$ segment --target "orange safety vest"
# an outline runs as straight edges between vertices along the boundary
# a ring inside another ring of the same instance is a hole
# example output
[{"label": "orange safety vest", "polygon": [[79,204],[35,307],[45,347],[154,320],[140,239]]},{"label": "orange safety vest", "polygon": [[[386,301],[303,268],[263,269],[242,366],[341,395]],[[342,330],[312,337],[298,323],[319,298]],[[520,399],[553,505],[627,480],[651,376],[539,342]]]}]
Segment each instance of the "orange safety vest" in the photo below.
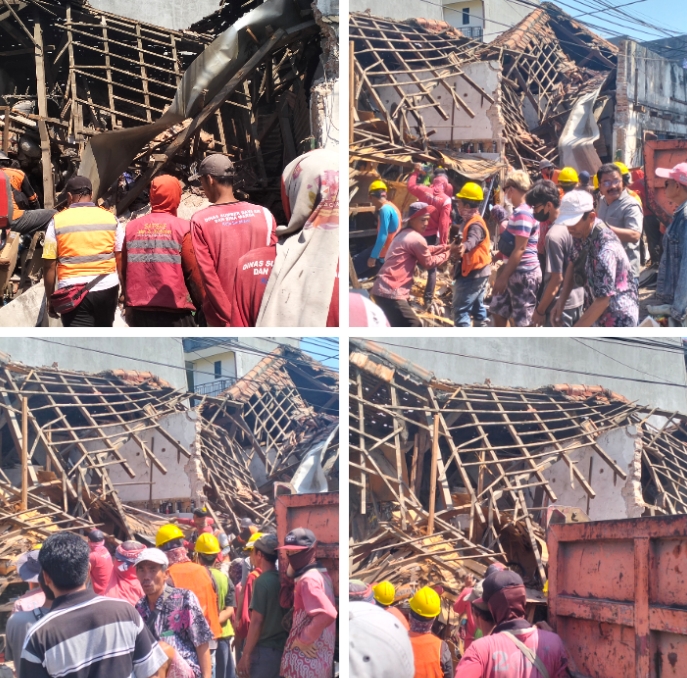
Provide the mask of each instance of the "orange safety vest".
[{"label": "orange safety vest", "polygon": [[461,270],[463,278],[474,270],[479,270],[490,264],[492,259],[489,232],[483,218],[478,215],[474,215],[466,224],[463,231],[463,243],[467,238],[469,227],[478,222],[484,229],[486,236],[478,246],[470,252],[466,252],[463,256]]},{"label": "orange safety vest", "polygon": [[635,191],[629,188],[626,188],[627,193],[637,201],[642,208],[643,210],[643,203],[640,195]]},{"label": "orange safety vest", "polygon": [[[397,207],[393,202],[387,200],[385,205],[389,205],[393,208],[396,213],[398,220],[398,225],[397,229],[393,232],[389,233],[380,253],[379,257],[384,258],[395,236],[401,231],[402,225],[402,217],[401,213]],[[378,216],[377,228],[377,232],[379,232],[380,226],[379,218]]]},{"label": "orange safety vest", "polygon": [[219,620],[218,602],[211,576],[204,567],[192,562],[170,564],[169,573],[175,587],[191,590],[197,596],[201,608],[215,638],[222,638],[222,630]]},{"label": "orange safety vest", "polygon": [[116,265],[114,249],[118,222],[113,214],[99,207],[86,205],[78,207],[74,205],[54,216],[55,230],[57,245],[58,280],[71,278],[116,273]]},{"label": "orange safety vest", "polygon": [[409,634],[414,656],[414,665],[415,669],[414,678],[443,678],[443,673],[441,665],[441,648],[442,640],[431,633],[420,634],[412,631]]}]

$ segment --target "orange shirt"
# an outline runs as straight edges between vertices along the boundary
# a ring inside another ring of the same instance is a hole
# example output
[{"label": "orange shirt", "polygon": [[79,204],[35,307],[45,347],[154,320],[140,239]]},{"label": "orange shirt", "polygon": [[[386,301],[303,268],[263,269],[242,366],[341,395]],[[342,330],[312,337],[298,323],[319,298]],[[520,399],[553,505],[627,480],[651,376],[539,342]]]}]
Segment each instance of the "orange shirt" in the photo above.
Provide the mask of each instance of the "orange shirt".
[{"label": "orange shirt", "polygon": [[211,576],[203,566],[190,562],[170,564],[169,572],[175,587],[188,589],[194,593],[197,597],[204,615],[215,637],[219,639],[222,635],[222,630],[219,620],[218,600]]}]

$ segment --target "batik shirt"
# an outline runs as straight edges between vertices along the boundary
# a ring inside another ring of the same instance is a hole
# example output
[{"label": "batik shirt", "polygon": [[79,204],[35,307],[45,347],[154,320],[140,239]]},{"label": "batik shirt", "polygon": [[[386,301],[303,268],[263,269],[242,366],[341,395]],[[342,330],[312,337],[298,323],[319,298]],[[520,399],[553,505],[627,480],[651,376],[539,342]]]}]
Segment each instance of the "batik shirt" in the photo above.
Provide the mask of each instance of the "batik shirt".
[{"label": "batik shirt", "polygon": [[602,297],[609,297],[609,305],[596,322],[594,326],[609,327],[635,327],[638,322],[638,294],[630,264],[622,244],[614,232],[598,219],[590,235],[584,240],[574,238],[574,257],[576,261],[579,256],[586,257],[584,269],[586,276],[586,293],[592,300]]},{"label": "batik shirt", "polygon": [[[215,638],[204,616],[197,598],[194,593],[188,590],[166,586],[165,591],[157,600],[155,607],[158,613],[154,625],[154,633],[160,641],[164,641],[174,648],[179,654],[192,668],[195,676],[199,678],[201,673],[196,647],[209,642]],[[137,610],[146,624],[153,613],[145,596],[135,606]]]}]

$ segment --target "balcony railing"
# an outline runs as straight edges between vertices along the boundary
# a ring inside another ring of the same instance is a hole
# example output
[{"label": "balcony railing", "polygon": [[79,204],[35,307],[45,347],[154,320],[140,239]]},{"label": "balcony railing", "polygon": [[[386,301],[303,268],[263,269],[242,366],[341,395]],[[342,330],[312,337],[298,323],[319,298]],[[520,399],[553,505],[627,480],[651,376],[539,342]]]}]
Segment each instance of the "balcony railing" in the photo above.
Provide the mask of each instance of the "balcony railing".
[{"label": "balcony railing", "polygon": [[459,29],[466,37],[471,38],[477,40],[483,40],[483,27],[479,26],[460,26]]},{"label": "balcony railing", "polygon": [[182,340],[183,344],[183,349],[185,353],[188,353],[200,350],[211,348],[215,346],[225,346],[237,340],[238,339],[233,337],[213,338],[209,337],[207,338],[185,338]]},{"label": "balcony railing", "polygon": [[194,392],[200,395],[216,396],[234,384],[236,380],[233,378],[224,378],[220,379],[217,379],[213,381],[195,385]]}]

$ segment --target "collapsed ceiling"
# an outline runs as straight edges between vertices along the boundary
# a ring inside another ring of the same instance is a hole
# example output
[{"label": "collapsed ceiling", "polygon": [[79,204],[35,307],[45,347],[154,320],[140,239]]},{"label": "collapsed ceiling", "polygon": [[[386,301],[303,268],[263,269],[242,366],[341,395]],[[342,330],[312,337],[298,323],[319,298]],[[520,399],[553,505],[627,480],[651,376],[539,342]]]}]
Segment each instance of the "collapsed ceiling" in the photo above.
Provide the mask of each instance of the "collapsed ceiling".
[{"label": "collapsed ceiling", "polygon": [[[399,586],[442,584],[452,597],[459,592],[466,571],[482,575],[486,566],[496,558],[520,572],[529,587],[541,589],[547,577],[545,529],[554,509],[586,519],[596,512],[610,516],[668,515],[687,512],[687,416],[640,406],[600,387],[557,385],[535,390],[499,388],[486,381],[484,385],[463,385],[435,379],[434,375],[369,341],[352,339],[350,358],[350,498],[353,575],[370,582],[388,578]],[[618,441],[612,435],[621,430]]]}]

